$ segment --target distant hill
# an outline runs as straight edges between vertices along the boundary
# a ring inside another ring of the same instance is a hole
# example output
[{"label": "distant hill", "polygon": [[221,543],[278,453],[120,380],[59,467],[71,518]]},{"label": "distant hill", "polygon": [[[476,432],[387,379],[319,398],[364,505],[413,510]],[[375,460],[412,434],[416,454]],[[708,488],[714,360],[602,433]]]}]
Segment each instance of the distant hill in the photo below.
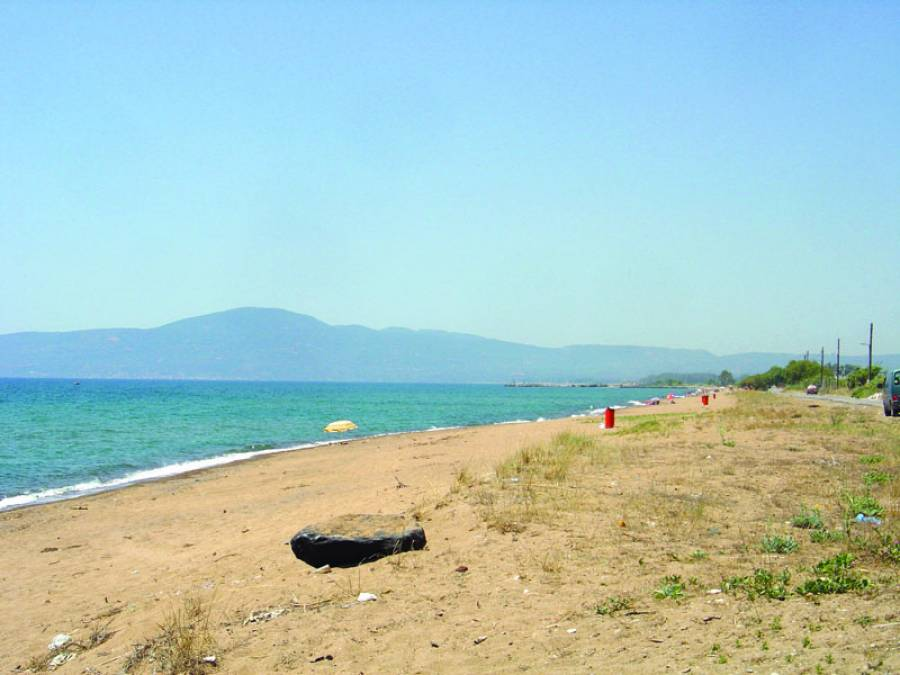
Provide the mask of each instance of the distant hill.
[{"label": "distant hill", "polygon": [[783,365],[796,354],[740,354],[719,357],[706,351],[649,347],[587,345],[545,348],[443,331],[394,328],[375,330],[360,326],[333,326],[308,316],[277,309],[243,308],[181,320],[153,329],[105,329],[64,332],[29,332],[0,335],[0,377],[140,378],[153,379],[224,379],[325,381],[503,383],[515,381],[628,382],[657,372],[720,372],[725,368],[738,375],[763,371],[776,364]]}]

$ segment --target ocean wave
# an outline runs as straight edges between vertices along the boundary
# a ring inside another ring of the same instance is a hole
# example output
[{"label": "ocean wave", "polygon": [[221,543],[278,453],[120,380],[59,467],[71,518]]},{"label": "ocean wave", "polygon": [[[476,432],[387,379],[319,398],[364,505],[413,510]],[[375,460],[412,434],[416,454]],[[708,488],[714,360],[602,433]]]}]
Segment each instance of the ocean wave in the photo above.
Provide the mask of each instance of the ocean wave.
[{"label": "ocean wave", "polygon": [[335,444],[342,441],[336,440],[283,447],[271,447],[254,451],[246,451],[175,463],[156,468],[139,470],[118,478],[105,481],[95,480],[11,496],[0,499],[0,511],[23,506],[63,500],[112,490],[134,484],[167,478],[195,471],[229,464],[260,456]]}]

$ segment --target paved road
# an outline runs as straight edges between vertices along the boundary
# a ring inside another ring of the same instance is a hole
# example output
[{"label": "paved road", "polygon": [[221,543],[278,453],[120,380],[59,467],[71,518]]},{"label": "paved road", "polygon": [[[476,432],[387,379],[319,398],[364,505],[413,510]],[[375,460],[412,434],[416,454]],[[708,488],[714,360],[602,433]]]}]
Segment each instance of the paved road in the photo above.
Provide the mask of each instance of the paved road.
[{"label": "paved road", "polygon": [[801,392],[789,391],[784,391],[779,394],[806,399],[812,402],[817,400],[843,404],[866,406],[874,406],[883,407],[882,399],[858,399],[851,397],[825,394],[813,395],[808,395]]}]

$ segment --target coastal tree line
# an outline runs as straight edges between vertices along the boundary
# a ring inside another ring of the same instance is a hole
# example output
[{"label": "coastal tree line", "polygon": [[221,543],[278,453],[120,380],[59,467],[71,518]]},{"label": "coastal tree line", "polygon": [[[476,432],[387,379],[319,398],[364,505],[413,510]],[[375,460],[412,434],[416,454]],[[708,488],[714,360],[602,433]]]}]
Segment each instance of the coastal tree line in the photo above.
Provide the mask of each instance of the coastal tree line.
[{"label": "coastal tree line", "polygon": [[845,387],[853,397],[862,398],[869,396],[877,391],[884,384],[885,376],[880,365],[872,365],[871,369],[843,363],[838,369],[833,363],[821,363],[806,359],[791,360],[785,367],[774,366],[765,372],[745,377],[739,382],[740,386],[760,390],[768,389],[772,386],[790,388],[803,388],[810,384],[825,385],[836,389]]}]

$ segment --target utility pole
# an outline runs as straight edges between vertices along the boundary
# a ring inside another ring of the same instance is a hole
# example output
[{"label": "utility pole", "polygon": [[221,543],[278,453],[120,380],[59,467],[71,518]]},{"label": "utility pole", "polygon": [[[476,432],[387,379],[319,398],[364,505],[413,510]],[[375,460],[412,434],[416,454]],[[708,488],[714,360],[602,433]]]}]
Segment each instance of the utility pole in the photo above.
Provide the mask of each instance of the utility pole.
[{"label": "utility pole", "polygon": [[868,346],[868,366],[867,383],[871,381],[872,377],[872,352],[873,334],[873,330],[874,324],[870,323],[869,337]]},{"label": "utility pole", "polygon": [[839,386],[840,380],[840,337],[837,340],[836,365],[836,370],[835,368],[836,378],[836,385]]},{"label": "utility pole", "polygon": [[809,360],[809,351],[807,350],[804,355],[804,361]]},{"label": "utility pole", "polygon": [[820,364],[820,383],[819,387],[820,389],[824,387],[824,345],[821,349]]}]

